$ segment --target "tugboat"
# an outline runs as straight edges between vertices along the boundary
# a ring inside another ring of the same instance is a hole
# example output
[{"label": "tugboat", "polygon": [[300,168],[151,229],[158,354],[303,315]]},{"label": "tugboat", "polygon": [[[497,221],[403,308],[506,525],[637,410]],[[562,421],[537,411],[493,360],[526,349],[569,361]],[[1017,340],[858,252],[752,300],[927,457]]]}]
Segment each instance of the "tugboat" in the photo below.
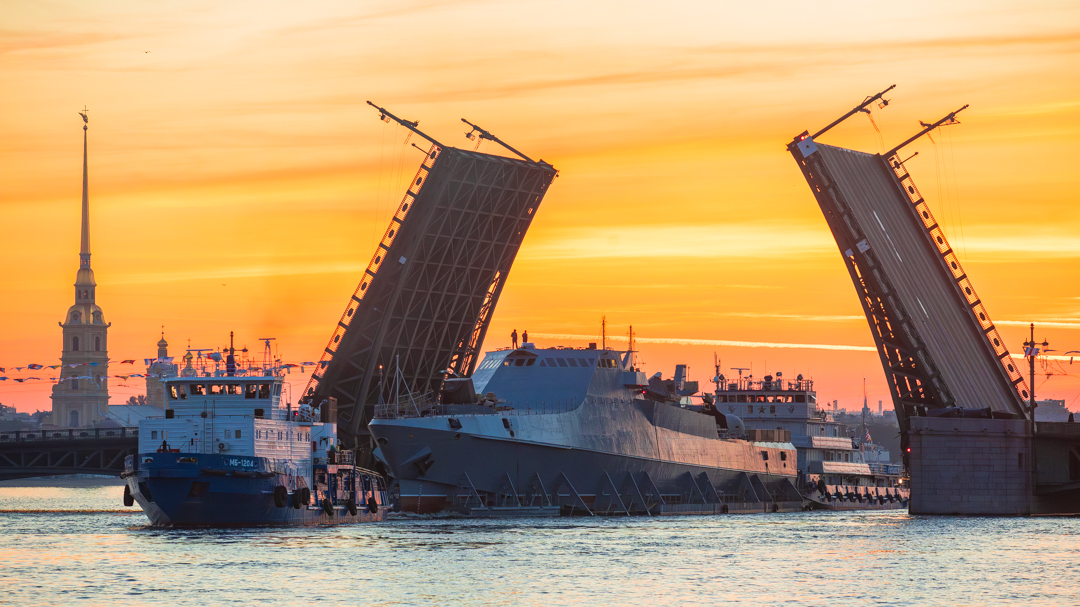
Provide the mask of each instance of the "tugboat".
[{"label": "tugboat", "polygon": [[649,379],[634,363],[634,352],[596,348],[538,348],[531,342],[519,347],[488,352],[472,377],[447,379],[439,396],[395,393],[377,408],[369,429],[377,444],[375,455],[388,469],[403,512],[422,513],[449,511],[472,516],[530,516],[588,514],[626,515],[752,513],[801,510],[805,505],[796,487],[796,449],[788,442],[746,440],[740,419],[707,406],[689,404],[687,397],[697,392],[697,387],[683,378],[663,380],[659,372]]},{"label": "tugboat", "polygon": [[223,352],[213,352],[204,358],[201,351],[195,365],[190,350],[184,357],[186,365],[179,376],[163,377],[166,403],[163,417],[147,418],[140,423],[138,455],[126,457],[124,503],[128,506],[138,503],[154,526],[312,525],[383,521],[389,501],[381,475],[356,466],[354,452],[338,450],[335,401],[331,400],[318,409],[304,405],[295,410],[282,395],[285,366],[271,360],[268,339],[262,367],[255,367],[253,361],[237,362],[230,333],[230,347]]},{"label": "tugboat", "polygon": [[898,509],[907,507],[909,495],[901,474],[903,466],[888,462],[888,452],[873,446],[866,431],[861,440],[849,436],[846,426],[835,420],[831,411],[818,407],[813,381],[800,375],[793,381],[785,380],[779,371],[776,376],[766,375],[760,380],[742,376],[743,369],[736,368],[740,377],[729,379],[720,374],[717,364],[715,402],[717,408],[727,413],[741,415],[752,438],[762,440],[775,437],[790,441],[798,451],[799,488],[811,508],[829,510]]}]

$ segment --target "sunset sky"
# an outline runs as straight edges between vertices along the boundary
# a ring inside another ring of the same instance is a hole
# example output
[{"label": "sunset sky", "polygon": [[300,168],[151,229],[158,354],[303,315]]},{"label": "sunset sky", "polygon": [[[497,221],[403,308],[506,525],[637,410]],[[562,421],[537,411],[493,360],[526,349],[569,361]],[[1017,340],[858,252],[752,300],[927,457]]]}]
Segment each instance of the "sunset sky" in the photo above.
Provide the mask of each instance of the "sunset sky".
[{"label": "sunset sky", "polygon": [[[910,167],[1013,353],[1021,353],[1028,321],[1059,351],[1080,350],[1080,9],[1076,2],[548,2],[4,2],[0,39],[0,367],[59,363],[62,321],[78,265],[82,132],[78,109],[89,108],[91,245],[112,360],[151,358],[163,324],[171,352],[226,345],[230,329],[251,349],[258,337],[275,336],[289,362],[317,359],[421,158],[400,126],[381,123],[366,99],[385,106],[445,143],[470,149],[463,116],[560,171],[525,240],[492,322],[485,349],[508,345],[510,329],[527,330],[539,345],[580,344],[598,339],[603,314],[619,347],[633,323],[647,371],[671,375],[676,362],[690,363],[692,379],[711,379],[714,351],[723,366],[814,377],[820,399],[860,408],[864,376],[872,405],[892,406],[866,321],[825,222],[785,143],[805,129],[816,130],[877,91],[896,83],[888,108],[857,116],[825,136],[825,142],[879,153],[966,103],[960,122],[912,145]],[[0,402],[27,411],[50,408],[48,382],[0,382]],[[1063,398],[1078,410],[1080,364],[1056,361],[1058,376],[1037,379],[1039,397]],[[143,391],[140,382],[112,380],[113,405]],[[296,372],[288,378],[298,389],[307,379]]]}]

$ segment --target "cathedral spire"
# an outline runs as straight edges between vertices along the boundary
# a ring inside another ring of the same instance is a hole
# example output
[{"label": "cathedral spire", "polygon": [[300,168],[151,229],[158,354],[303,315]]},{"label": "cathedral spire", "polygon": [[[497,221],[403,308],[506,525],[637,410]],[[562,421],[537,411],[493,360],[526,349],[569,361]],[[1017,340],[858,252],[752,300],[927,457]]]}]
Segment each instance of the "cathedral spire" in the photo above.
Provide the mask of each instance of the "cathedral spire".
[{"label": "cathedral spire", "polygon": [[82,200],[81,240],[79,268],[75,285],[76,291],[76,304],[95,304],[96,283],[90,261],[91,257],[89,239],[89,213],[87,139],[88,121],[87,111],[85,108],[80,114],[84,122],[84,146],[83,169]]},{"label": "cathedral spire", "polygon": [[90,267],[89,221],[88,178],[87,142],[88,118],[85,107],[80,115],[84,121],[84,147],[82,193],[82,213],[81,234],[80,267]]}]

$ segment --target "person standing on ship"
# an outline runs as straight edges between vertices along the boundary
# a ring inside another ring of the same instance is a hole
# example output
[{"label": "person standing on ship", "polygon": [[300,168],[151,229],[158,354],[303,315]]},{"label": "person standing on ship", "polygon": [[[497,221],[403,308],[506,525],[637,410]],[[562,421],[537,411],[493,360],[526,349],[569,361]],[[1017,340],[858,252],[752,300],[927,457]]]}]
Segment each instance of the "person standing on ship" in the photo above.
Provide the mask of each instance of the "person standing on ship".
[{"label": "person standing on ship", "polygon": [[522,344],[529,342],[528,338],[528,334],[526,329],[522,334]]},{"label": "person standing on ship", "polygon": [[519,348],[518,347],[518,335],[516,329],[514,329],[511,334],[512,342],[512,347],[515,349]]}]

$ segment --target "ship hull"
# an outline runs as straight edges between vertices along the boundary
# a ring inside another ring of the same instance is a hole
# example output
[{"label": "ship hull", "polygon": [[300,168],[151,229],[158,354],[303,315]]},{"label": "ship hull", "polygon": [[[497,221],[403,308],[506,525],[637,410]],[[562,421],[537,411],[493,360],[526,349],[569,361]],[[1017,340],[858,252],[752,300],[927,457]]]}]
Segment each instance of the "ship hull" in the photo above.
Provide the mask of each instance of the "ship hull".
[{"label": "ship hull", "polygon": [[[330,515],[318,503],[317,497],[302,505],[295,490],[286,491],[285,505],[279,507],[275,502],[274,493],[276,487],[289,483],[286,476],[270,472],[266,458],[240,458],[201,454],[170,453],[166,458],[156,454],[141,454],[139,468],[125,471],[128,493],[143,510],[153,526],[195,527],[203,526],[325,525],[382,521],[386,517],[386,497],[375,491],[375,510],[368,511],[367,500],[372,494],[357,494],[356,514],[351,514],[345,503],[332,504]],[[196,459],[197,464],[176,463],[185,459]],[[250,465],[235,466],[238,460]]]},{"label": "ship hull", "polygon": [[[583,405],[579,410],[552,414],[449,416],[373,421],[369,428],[379,445],[376,453],[397,484],[402,511],[423,514],[447,510],[486,515],[581,513],[636,514],[722,512],[724,504],[739,504],[738,511],[787,511],[803,509],[803,501],[793,484],[796,476],[794,447],[717,438],[713,419],[665,405]],[[703,418],[711,425],[696,433],[685,421],[695,423]],[[585,429],[598,429],[600,433],[588,434]]]}]

